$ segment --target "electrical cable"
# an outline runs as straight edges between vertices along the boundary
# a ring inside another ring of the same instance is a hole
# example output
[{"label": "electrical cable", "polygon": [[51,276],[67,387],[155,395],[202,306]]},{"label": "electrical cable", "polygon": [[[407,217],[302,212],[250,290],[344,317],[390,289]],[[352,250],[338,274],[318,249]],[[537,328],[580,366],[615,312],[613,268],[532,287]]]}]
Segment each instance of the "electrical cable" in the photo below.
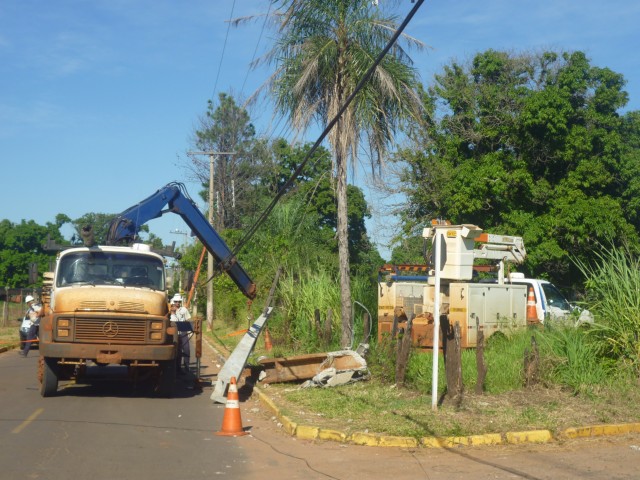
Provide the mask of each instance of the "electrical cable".
[{"label": "electrical cable", "polygon": [[233,14],[235,7],[235,0],[234,0],[232,6],[229,20],[222,51],[220,60],[218,70],[214,84],[213,94],[212,92],[211,100],[214,101],[215,96],[217,89],[218,82],[220,75],[223,61],[226,49],[227,42],[232,18],[233,18]]},{"label": "electrical cable", "polygon": [[272,443],[257,436],[252,431],[251,435],[252,437],[268,446],[273,450],[279,454],[293,459],[299,460],[305,463],[308,468],[312,471],[331,479],[340,480],[339,478],[323,472],[315,468],[310,465],[307,459],[282,451],[275,447]]},{"label": "electrical cable", "polygon": [[[358,301],[354,300],[352,304],[352,319],[355,315],[355,305],[359,305],[366,311],[369,316],[370,321],[369,322],[369,331],[366,338],[370,338],[372,331],[372,322],[373,318],[368,310],[365,305]],[[350,349],[353,350],[353,346],[355,337],[355,333],[353,328],[351,328],[351,342]],[[365,333],[363,330],[363,334]]]},{"label": "electrical cable", "polygon": [[272,3],[270,2],[259,36],[252,58],[249,64],[249,67],[245,76],[240,92],[240,96],[241,98],[248,78],[251,67],[255,59],[264,31],[266,24],[270,14]]}]

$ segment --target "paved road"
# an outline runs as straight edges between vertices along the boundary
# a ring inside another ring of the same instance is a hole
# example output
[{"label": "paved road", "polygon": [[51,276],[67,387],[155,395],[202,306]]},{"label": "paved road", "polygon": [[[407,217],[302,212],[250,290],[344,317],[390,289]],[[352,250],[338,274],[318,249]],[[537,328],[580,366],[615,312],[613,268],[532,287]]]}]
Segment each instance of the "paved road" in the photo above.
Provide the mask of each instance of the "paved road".
[{"label": "paved road", "polygon": [[40,397],[36,376],[38,352],[26,358],[19,357],[15,350],[0,355],[0,476],[4,479],[42,479],[51,480],[75,478],[84,480],[137,479],[175,480],[208,478],[217,474],[231,475],[235,478],[245,478],[246,453],[237,439],[213,435],[220,429],[224,407],[213,405],[207,393],[193,389],[193,381],[180,380],[175,399],[153,398],[151,382],[142,382],[134,388],[120,369],[105,377],[105,369],[90,371],[93,377],[104,377],[81,385],[71,385],[61,389],[58,396],[47,398]]},{"label": "paved road", "polygon": [[[181,379],[176,397],[171,399],[153,398],[149,386],[143,383],[134,388],[118,374],[82,385],[73,385],[62,389],[59,396],[45,399],[40,397],[35,376],[37,355],[24,359],[12,351],[0,355],[0,479],[158,479],[185,480],[218,477],[251,479],[304,480],[327,479],[426,479],[430,480],[459,479],[489,480],[498,479],[556,480],[561,479],[640,479],[640,435],[575,441],[564,444],[462,448],[451,450],[376,448],[325,442],[302,441],[284,434],[261,403],[254,398],[241,402],[243,426],[252,433],[243,437],[220,437],[213,434],[220,429],[224,407],[210,402],[211,387],[192,389],[192,382]],[[212,377],[220,365],[213,350],[204,345],[203,377]],[[103,374],[104,370],[95,370],[94,375]]]}]

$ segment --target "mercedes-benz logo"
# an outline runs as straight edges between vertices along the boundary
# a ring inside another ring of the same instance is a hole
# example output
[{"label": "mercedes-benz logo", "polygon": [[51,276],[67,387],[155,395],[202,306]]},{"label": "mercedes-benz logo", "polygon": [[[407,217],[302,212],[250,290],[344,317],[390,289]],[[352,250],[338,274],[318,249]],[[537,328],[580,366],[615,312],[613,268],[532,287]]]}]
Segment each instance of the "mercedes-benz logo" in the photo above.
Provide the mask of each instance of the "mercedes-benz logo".
[{"label": "mercedes-benz logo", "polygon": [[118,326],[115,322],[109,321],[104,324],[102,328],[103,334],[107,337],[113,338],[114,337],[118,334]]}]

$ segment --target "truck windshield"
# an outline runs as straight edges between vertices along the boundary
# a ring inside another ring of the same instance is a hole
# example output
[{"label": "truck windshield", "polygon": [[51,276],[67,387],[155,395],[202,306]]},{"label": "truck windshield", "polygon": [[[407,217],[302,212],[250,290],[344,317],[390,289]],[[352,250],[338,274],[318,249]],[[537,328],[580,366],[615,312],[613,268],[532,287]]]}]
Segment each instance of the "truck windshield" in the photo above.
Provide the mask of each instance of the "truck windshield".
[{"label": "truck windshield", "polygon": [[549,283],[542,283],[542,287],[548,304],[553,307],[566,311],[571,311],[571,307],[569,303],[564,296],[553,284]]},{"label": "truck windshield", "polygon": [[56,279],[56,286],[60,287],[75,284],[139,286],[161,290],[165,289],[164,269],[162,261],[154,257],[132,253],[83,251],[70,253],[61,258]]}]

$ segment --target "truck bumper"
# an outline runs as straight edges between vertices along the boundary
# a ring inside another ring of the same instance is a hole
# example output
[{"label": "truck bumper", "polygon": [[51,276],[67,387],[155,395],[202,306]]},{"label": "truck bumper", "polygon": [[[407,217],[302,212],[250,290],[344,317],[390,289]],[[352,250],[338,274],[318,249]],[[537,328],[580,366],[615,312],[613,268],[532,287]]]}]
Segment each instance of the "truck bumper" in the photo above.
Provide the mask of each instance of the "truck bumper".
[{"label": "truck bumper", "polygon": [[40,352],[41,356],[56,358],[63,358],[68,360],[77,359],[91,360],[99,363],[114,364],[120,364],[124,362],[135,361],[149,362],[150,361],[165,361],[175,359],[176,353],[176,347],[173,345],[160,345],[156,346],[142,345],[105,345],[83,344],[41,343],[40,348]]}]

